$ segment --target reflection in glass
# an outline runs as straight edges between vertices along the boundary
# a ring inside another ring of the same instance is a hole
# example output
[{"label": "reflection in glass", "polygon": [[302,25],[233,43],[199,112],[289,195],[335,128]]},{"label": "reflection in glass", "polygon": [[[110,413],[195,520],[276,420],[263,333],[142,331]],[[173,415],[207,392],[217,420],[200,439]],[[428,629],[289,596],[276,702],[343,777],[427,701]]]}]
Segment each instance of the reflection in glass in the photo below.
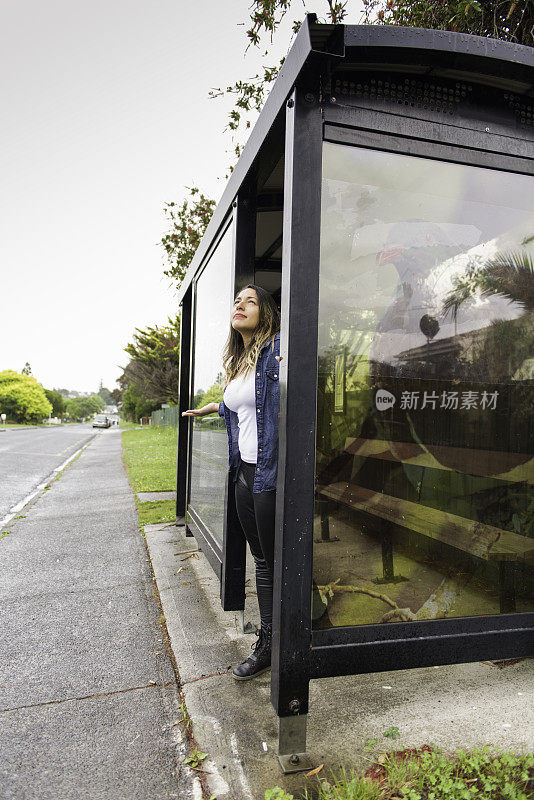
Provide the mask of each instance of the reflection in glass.
[{"label": "reflection in glass", "polygon": [[[221,402],[223,393],[222,352],[229,329],[232,300],[231,294],[232,252],[232,227],[224,235],[212,257],[198,280],[196,288],[195,334],[194,345],[194,391],[193,408],[199,408],[212,402]],[[224,419],[215,414],[204,417],[193,418],[193,426],[190,495],[190,505],[221,546],[223,537],[224,498],[228,459],[228,445]]]},{"label": "reflection in glass", "polygon": [[460,165],[325,143],[323,161],[316,458],[316,542],[314,546],[313,624],[320,627],[481,615],[534,609],[534,425],[532,418],[534,391],[534,183],[527,177]]}]

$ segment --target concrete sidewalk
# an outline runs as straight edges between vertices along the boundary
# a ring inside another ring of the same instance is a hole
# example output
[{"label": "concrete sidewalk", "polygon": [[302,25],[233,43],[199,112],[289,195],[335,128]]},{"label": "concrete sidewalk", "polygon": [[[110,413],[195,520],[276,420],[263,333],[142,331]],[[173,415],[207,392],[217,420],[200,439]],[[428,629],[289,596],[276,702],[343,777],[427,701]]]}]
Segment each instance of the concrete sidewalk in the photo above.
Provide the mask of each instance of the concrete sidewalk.
[{"label": "concrete sidewalk", "polygon": [[[194,539],[185,537],[183,528],[166,525],[145,527],[147,542],[185,699],[199,745],[210,757],[203,763],[209,787],[218,800],[263,800],[265,790],[278,785],[292,792],[313,787],[317,779],[303,775],[282,776],[277,757],[277,718],[269,701],[270,683],[269,672],[249,682],[236,682],[231,676],[231,668],[246,657],[255,638],[239,632],[237,614],[220,610],[218,581]],[[316,767],[324,763],[323,775],[341,765],[357,768],[369,763],[366,742],[377,738],[383,751],[434,743],[446,751],[483,746],[534,749],[534,725],[533,660],[527,660],[501,668],[485,663],[437,667],[312,681],[308,725],[308,751]],[[245,620],[259,621],[251,569]],[[401,736],[395,742],[382,735],[393,726],[398,728]]]},{"label": "concrete sidewalk", "polygon": [[198,779],[194,788],[191,771],[180,767],[186,754],[178,725],[180,700],[171,659],[168,655],[144,539],[140,532],[132,493],[122,465],[120,431],[111,429],[102,433],[29,508],[20,512],[25,518],[12,520],[0,544],[0,794],[2,800],[154,800],[199,797]]}]

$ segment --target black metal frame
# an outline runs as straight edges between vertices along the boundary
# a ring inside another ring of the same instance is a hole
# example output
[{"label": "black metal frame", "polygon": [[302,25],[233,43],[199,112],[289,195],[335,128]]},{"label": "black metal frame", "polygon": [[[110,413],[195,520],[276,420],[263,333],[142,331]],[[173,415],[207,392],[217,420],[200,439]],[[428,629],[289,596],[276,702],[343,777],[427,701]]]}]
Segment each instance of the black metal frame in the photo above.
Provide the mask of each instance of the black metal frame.
[{"label": "black metal frame", "polygon": [[287,104],[282,273],[282,307],[281,352],[284,356],[280,366],[279,457],[276,510],[276,524],[271,701],[279,716],[307,713],[309,662],[311,631],[312,556],[315,470],[315,418],[316,410],[320,224],[321,202],[322,118],[317,84],[314,92],[295,89]]},{"label": "black metal frame", "polygon": [[[534,54],[529,48],[448,32],[368,26],[315,26],[313,16],[307,17],[231,179],[182,286],[183,326],[194,321],[192,290],[219,236],[231,205],[239,198],[234,208],[236,284],[251,280],[255,190],[258,184],[258,154],[286,124],[282,282],[279,464],[276,511],[275,584],[271,701],[280,718],[307,713],[309,680],[322,677],[481,660],[532,656],[534,612],[312,630],[311,615],[314,505],[320,226],[323,141],[525,174],[534,175],[534,149],[531,136],[509,125],[505,114],[492,125],[480,118],[458,117],[443,125],[443,117],[385,105],[341,101],[328,89],[330,79],[340,61],[368,74],[387,71],[467,81],[478,72],[480,85],[502,86],[532,97],[534,78]],[[222,565],[221,596],[225,610],[244,608],[244,545],[228,485],[225,500],[225,533],[222,553],[198,518],[191,523],[216,571]],[[183,361],[180,388],[187,389],[190,402],[192,363]],[[184,475],[179,475],[177,515],[185,512]],[[191,438],[188,426],[180,424],[179,442],[190,454]],[[182,357],[191,359],[192,343],[182,331]],[[179,455],[179,470],[184,468],[183,454]]]},{"label": "black metal frame", "polygon": [[191,366],[192,344],[192,287],[190,286],[184,296],[182,302],[182,307],[180,331],[179,412],[177,454],[177,481],[176,516],[178,524],[185,524],[185,518],[187,506],[188,494],[189,456],[190,452],[189,442],[191,425],[189,417],[182,417],[182,413],[189,409],[191,397]]},{"label": "black metal frame", "polygon": [[[528,657],[533,654],[533,612],[485,617],[452,618],[420,622],[395,623],[331,629],[313,632],[310,678],[323,678],[335,675],[356,674],[485,660],[493,660]],[[356,641],[354,634],[356,629],[358,633]]]},{"label": "black metal frame", "polygon": [[[385,132],[373,129],[377,113],[367,109],[341,109],[334,102],[323,105],[324,133],[317,129],[318,108],[306,114],[296,103],[293,123],[298,132],[288,130],[288,147],[293,149],[290,157],[299,167],[291,171],[292,183],[286,195],[287,230],[293,238],[284,258],[283,317],[287,322],[282,345],[288,356],[285,372],[280,374],[282,388],[298,400],[294,406],[280,401],[280,460],[278,530],[275,587],[275,643],[271,699],[279,716],[307,712],[308,680],[315,678],[492,659],[520,658],[533,655],[534,613],[515,614],[348,627],[311,631],[311,573],[313,557],[313,498],[310,491],[314,484],[315,415],[310,400],[315,401],[316,386],[319,250],[316,240],[320,224],[320,182],[322,141],[326,141],[465,164],[493,168],[505,171],[534,175],[534,151],[531,159],[514,155],[514,148],[523,149],[524,141],[498,135],[504,151],[497,155],[493,141],[486,152],[478,151],[479,133],[473,130],[470,149],[467,145],[465,129],[458,129],[462,145],[438,143],[429,139],[435,123],[406,120],[402,134],[395,136],[387,124]],[[315,158],[315,171],[301,161],[300,137],[304,138],[308,159]],[[304,436],[295,435],[295,419],[305,417]],[[307,291],[303,297],[291,282],[305,278]],[[291,364],[305,365],[293,376]]]},{"label": "black metal frame", "polygon": [[[341,109],[337,106],[327,105],[324,110],[325,122],[325,140],[337,143],[352,145],[395,153],[425,157],[431,159],[526,174],[531,174],[533,153],[530,144],[531,156],[526,157],[526,141],[504,136],[495,137],[489,133],[484,136],[489,148],[496,138],[503,147],[503,151],[479,149],[482,137],[476,132],[459,130],[458,140],[454,142],[449,131],[441,140],[424,138],[425,130],[430,135],[436,135],[432,129],[436,126],[421,121],[405,120],[402,133],[397,132],[395,124],[387,124],[391,119],[385,120],[383,114],[375,115],[364,110],[358,109],[358,123],[347,128],[347,109]],[[382,126],[371,133],[367,125],[380,122]],[[467,153],[471,157],[465,161]]]}]

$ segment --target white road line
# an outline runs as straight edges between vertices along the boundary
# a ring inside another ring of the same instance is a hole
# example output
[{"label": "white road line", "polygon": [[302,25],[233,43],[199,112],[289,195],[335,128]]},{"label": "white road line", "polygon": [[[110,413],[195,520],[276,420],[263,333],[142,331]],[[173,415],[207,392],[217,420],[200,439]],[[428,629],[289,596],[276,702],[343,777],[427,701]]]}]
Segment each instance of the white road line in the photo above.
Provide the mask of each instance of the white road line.
[{"label": "white road line", "polygon": [[94,435],[89,442],[80,448],[57,468],[53,470],[51,474],[30,493],[18,503],[10,509],[10,511],[4,518],[0,520],[0,527],[2,527],[13,519],[16,514],[23,509],[26,505],[49,485],[57,475],[60,472],[76,457],[91,444],[95,437]]},{"label": "white road line", "polygon": [[[91,442],[90,442],[80,448],[60,465],[60,466],[53,471],[55,473],[62,471],[70,462],[82,452]],[[90,440],[93,441],[93,439]]]}]

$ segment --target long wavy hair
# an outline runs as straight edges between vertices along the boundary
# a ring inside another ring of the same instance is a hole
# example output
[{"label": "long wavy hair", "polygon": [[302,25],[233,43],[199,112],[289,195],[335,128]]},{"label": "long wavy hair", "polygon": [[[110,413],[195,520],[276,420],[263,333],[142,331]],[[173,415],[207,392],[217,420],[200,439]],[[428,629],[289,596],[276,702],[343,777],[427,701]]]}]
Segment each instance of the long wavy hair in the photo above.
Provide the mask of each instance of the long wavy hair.
[{"label": "long wavy hair", "polygon": [[245,348],[242,335],[231,326],[229,334],[223,353],[223,365],[225,373],[225,386],[239,374],[246,374],[255,367],[261,349],[271,340],[271,347],[274,347],[274,339],[280,328],[280,313],[273,298],[265,289],[253,284],[249,284],[242,289],[254,289],[258,298],[259,308],[259,320],[249,345]]}]

